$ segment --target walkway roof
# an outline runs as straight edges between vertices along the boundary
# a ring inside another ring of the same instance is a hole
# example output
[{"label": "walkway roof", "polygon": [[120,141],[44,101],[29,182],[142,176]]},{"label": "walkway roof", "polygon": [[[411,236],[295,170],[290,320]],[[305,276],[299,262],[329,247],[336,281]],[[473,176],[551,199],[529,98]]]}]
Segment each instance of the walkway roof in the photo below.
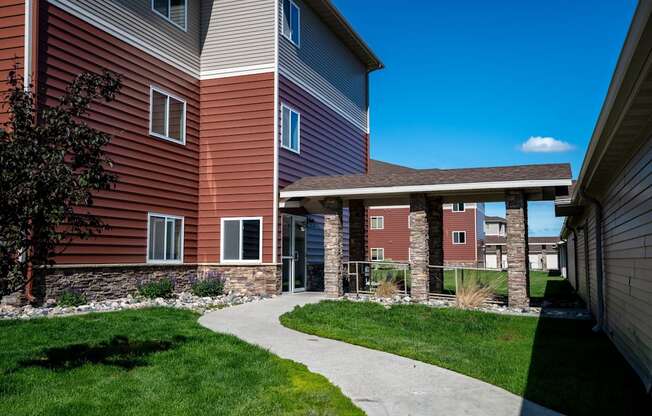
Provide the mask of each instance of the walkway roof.
[{"label": "walkway roof", "polygon": [[359,198],[368,199],[378,197],[407,197],[411,193],[424,193],[451,197],[465,193],[469,202],[503,200],[504,192],[509,189],[525,189],[529,194],[529,198],[535,200],[551,200],[560,195],[567,195],[568,188],[571,184],[571,170],[569,164],[541,164],[516,166],[454,169],[441,169],[401,170],[394,167],[386,170],[371,169],[370,175],[352,175],[307,177],[299,180],[283,189],[280,194],[281,199],[341,197],[350,199]]}]

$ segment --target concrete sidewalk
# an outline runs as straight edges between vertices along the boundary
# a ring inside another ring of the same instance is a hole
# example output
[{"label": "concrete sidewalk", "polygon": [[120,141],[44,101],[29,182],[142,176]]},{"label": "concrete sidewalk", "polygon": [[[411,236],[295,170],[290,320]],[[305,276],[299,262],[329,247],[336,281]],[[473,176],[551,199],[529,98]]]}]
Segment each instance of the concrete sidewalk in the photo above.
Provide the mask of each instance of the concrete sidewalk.
[{"label": "concrete sidewalk", "polygon": [[304,364],[312,371],[323,375],[336,385],[370,416],[383,415],[556,415],[556,413],[490,384],[435,366],[395,355],[301,333],[283,327],[279,322],[278,317],[296,306],[318,302],[324,298],[321,294],[306,293],[280,296],[272,299],[227,308],[206,314],[199,319],[200,324],[215,331],[232,334],[250,343],[258,345],[282,357]]}]

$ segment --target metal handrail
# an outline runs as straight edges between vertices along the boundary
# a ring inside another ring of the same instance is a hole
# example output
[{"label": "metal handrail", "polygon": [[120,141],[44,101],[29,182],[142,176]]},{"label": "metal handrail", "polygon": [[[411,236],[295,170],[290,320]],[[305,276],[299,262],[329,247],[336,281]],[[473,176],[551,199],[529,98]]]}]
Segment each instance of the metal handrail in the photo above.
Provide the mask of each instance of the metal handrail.
[{"label": "metal handrail", "polygon": [[[373,294],[374,292],[370,290],[360,290],[360,265],[369,265],[369,275],[370,279],[369,286],[371,287],[373,283],[373,265],[380,266],[384,265],[397,266],[401,266],[395,270],[403,271],[403,289],[401,293],[406,296],[409,292],[408,287],[408,281],[407,274],[410,268],[410,264],[405,262],[370,261],[350,261],[345,263],[347,266],[347,275],[350,277],[355,276],[356,281],[355,294]],[[355,266],[355,270],[352,272],[351,266]]]}]

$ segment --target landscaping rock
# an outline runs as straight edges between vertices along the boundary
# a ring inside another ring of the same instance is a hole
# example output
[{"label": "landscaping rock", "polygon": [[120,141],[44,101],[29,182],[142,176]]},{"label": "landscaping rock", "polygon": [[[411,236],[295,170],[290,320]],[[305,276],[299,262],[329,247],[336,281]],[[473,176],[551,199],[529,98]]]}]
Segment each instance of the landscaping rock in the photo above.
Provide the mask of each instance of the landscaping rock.
[{"label": "landscaping rock", "polygon": [[[472,308],[472,310],[500,314],[539,317],[545,317],[567,319],[590,320],[591,316],[590,312],[584,309],[578,308],[551,308],[529,307],[509,307],[503,304],[488,303],[483,306],[478,308]],[[395,296],[391,298],[386,298],[378,297],[374,295],[349,293],[344,295],[341,299],[357,302],[373,302],[381,304],[387,309],[395,305],[415,303],[410,296]],[[446,308],[457,307],[456,303],[454,299],[430,299],[426,301],[417,303],[436,308]]]},{"label": "landscaping rock", "polygon": [[38,317],[52,317],[84,314],[94,312],[106,312],[133,309],[139,309],[153,307],[166,307],[178,309],[192,310],[201,314],[213,309],[226,307],[239,304],[258,301],[267,298],[259,296],[243,296],[231,294],[214,297],[197,297],[184,291],[173,298],[167,299],[160,298],[148,299],[129,295],[123,298],[92,302],[76,307],[64,307],[56,306],[56,301],[50,299],[41,307],[34,307],[30,305],[22,306],[16,306],[5,304],[0,305],[0,319],[30,319]]}]

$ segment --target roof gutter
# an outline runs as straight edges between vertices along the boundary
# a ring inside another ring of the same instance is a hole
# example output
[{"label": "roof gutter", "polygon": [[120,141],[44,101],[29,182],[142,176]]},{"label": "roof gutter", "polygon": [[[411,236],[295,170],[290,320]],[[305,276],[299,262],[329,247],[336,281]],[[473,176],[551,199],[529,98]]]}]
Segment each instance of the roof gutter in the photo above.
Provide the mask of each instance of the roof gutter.
[{"label": "roof gutter", "polygon": [[602,231],[603,219],[603,209],[602,205],[597,199],[586,193],[585,188],[579,188],[580,195],[594,206],[596,211],[595,217],[596,259],[596,273],[598,313],[596,319],[597,322],[593,329],[594,332],[599,332],[603,331],[604,327],[605,303],[604,300],[604,287],[603,264],[603,235]]},{"label": "roof gutter", "polygon": [[555,187],[558,186],[570,186],[572,182],[571,179],[554,179],[550,180],[525,180],[509,181],[481,182],[450,184],[412,185],[377,187],[344,188],[338,189],[324,189],[288,191],[281,191],[280,198],[294,198],[315,197],[369,195],[431,192],[464,191],[487,190],[498,190],[520,188]]}]

